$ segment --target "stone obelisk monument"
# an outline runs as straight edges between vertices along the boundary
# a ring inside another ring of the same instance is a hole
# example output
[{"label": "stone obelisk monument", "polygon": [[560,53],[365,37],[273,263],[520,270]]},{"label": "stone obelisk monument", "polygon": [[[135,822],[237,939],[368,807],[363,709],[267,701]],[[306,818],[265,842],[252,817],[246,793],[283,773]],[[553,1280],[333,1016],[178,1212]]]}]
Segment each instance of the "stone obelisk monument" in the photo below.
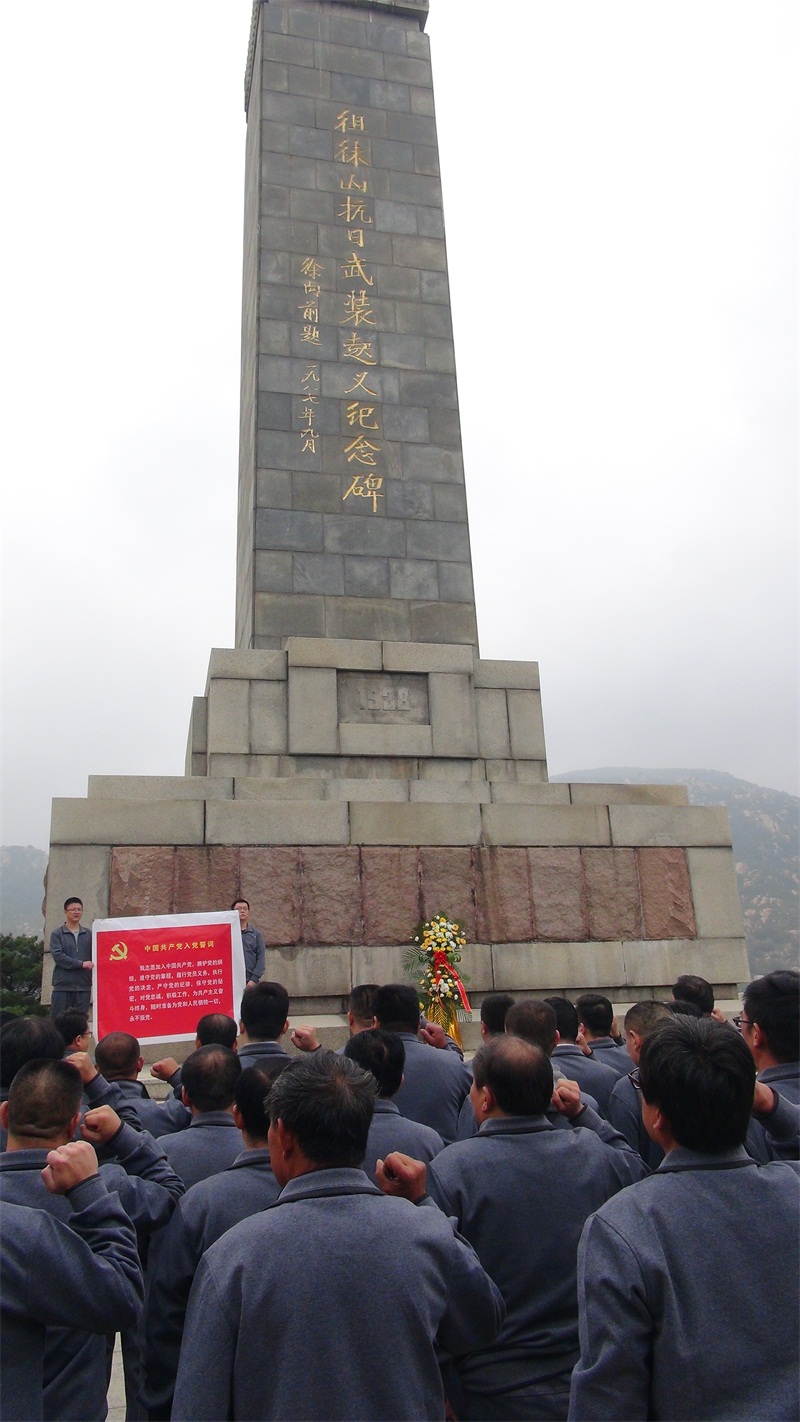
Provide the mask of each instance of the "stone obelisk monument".
[{"label": "stone obelisk monument", "polygon": [[419,918],[444,910],[466,926],[470,993],[605,990],[618,1002],[662,993],[679,972],[699,972],[728,997],[748,974],[726,811],[688,807],[684,788],[548,784],[537,665],[481,659],[477,638],[429,45],[424,29],[428,0],[255,0],[248,56],[236,649],[212,651],[205,694],[193,703],[185,777],[90,777],[88,799],[54,801],[46,930],[59,922],[66,892],[82,893],[88,918],[219,909],[244,894],[267,941],[267,976],[285,982],[299,1013],[337,1013],[352,983],[400,977],[403,950]]}]

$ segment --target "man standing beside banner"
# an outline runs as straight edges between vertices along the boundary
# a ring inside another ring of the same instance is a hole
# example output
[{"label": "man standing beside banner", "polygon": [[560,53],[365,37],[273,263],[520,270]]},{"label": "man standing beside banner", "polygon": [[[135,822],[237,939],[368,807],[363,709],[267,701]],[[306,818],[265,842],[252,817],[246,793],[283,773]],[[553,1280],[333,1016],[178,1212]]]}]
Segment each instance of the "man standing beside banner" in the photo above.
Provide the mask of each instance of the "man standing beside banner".
[{"label": "man standing beside banner", "polygon": [[69,1008],[76,1008],[88,1013],[92,984],[93,953],[92,934],[80,924],[84,905],[78,896],[69,896],[64,903],[65,923],[51,934],[49,948],[55,963],[51,1009],[51,1016],[55,1017]]},{"label": "man standing beside banner", "polygon": [[238,898],[231,906],[231,910],[238,913],[239,917],[245,969],[246,987],[252,987],[261,980],[265,967],[265,944],[263,936],[258,929],[249,926],[250,906],[246,899]]}]

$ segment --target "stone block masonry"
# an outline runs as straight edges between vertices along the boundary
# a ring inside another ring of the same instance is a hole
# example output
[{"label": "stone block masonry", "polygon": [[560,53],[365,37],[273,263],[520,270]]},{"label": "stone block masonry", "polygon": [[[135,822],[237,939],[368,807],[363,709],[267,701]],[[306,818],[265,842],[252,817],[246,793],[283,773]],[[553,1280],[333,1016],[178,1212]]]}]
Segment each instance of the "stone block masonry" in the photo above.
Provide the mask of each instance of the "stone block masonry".
[{"label": "stone block masonry", "polygon": [[[287,635],[478,645],[476,624],[430,60],[425,3],[299,3],[293,0],[254,5],[247,83],[246,212],[236,644],[241,648],[279,648]],[[225,713],[234,730],[239,721],[233,689],[226,690]]]}]

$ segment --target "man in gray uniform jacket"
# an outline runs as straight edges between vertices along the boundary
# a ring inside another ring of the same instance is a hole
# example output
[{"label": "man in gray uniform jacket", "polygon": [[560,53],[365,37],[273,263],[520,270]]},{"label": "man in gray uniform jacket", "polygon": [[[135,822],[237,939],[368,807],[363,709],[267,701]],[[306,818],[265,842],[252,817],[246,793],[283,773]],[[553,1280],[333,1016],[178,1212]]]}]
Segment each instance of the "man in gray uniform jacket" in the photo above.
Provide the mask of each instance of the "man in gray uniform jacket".
[{"label": "man in gray uniform jacket", "polygon": [[376,1162],[396,1150],[422,1162],[430,1162],[445,1146],[439,1134],[425,1125],[401,1115],[392,1099],[402,1085],[405,1056],[404,1044],[398,1035],[376,1028],[350,1036],[343,1053],[366,1071],[371,1072],[378,1084],[378,1096],[374,1103],[374,1112],[370,1126],[363,1168],[370,1180],[376,1181]]},{"label": "man in gray uniform jacket", "polygon": [[[751,982],[743,993],[743,1009],[740,1017],[734,1019],[754,1059],[759,1080],[796,1105],[800,1102],[800,974],[790,970],[779,970]],[[762,1163],[775,1158],[786,1158],[785,1152],[777,1150],[773,1141],[769,1140],[761,1123],[752,1120],[746,1140],[746,1148],[753,1157]]]},{"label": "man in gray uniform jacket", "polygon": [[[631,1147],[637,1151],[651,1170],[657,1169],[663,1159],[663,1149],[647,1134],[642,1117],[641,1093],[629,1075],[617,1078],[608,1106],[607,1117],[613,1126],[624,1135]],[[671,1014],[666,1004],[651,999],[632,1005],[625,1017],[626,1043],[632,1069],[638,1065],[644,1035],[659,1021],[666,1020]]]},{"label": "man in gray uniform jacket", "polygon": [[[360,1420],[442,1419],[444,1400],[435,1341],[457,1355],[491,1343],[504,1318],[502,1300],[471,1248],[454,1233],[453,1225],[437,1209],[383,1196],[358,1167],[364,1156],[376,1087],[374,1079],[345,1057],[322,1050],[291,1062],[273,1085],[268,1102],[270,1155],[281,1193],[275,1205],[235,1227],[205,1253],[197,1272],[188,1310],[172,1414],[173,1422],[246,1417]],[[369,1280],[354,1280],[353,1260],[369,1260]],[[387,1331],[383,1348],[376,1333],[384,1323]]]},{"label": "man in gray uniform jacket", "polygon": [[146,1326],[145,1386],[142,1399],[151,1419],[169,1419],[178,1365],[187,1304],[196,1269],[205,1251],[230,1228],[271,1205],[280,1192],[271,1168],[267,1143],[268,1119],[265,1099],[276,1076],[284,1069],[281,1062],[269,1068],[251,1067],[241,1073],[236,1082],[233,1112],[234,1122],[243,1135],[245,1148],[229,1168],[195,1184],[180,1201],[167,1227],[155,1238],[148,1262],[149,1281]]},{"label": "man in gray uniform jacket", "polygon": [[261,982],[245,991],[241,1002],[240,1038],[239,1053],[243,1069],[255,1065],[269,1065],[279,1061],[286,1062],[291,1059],[281,1043],[281,1039],[288,1030],[289,996],[282,984],[274,982]]},{"label": "man in gray uniform jacket", "polygon": [[[16,1073],[7,1101],[0,1105],[0,1117],[8,1130],[8,1146],[0,1158],[0,1200],[47,1210],[61,1220],[69,1219],[70,1209],[67,1199],[49,1194],[41,1174],[50,1152],[70,1142],[80,1118],[82,1083],[78,1071],[67,1061],[31,1061]],[[116,1192],[141,1241],[167,1222],[184,1188],[150,1135],[123,1123],[108,1105],[86,1113],[80,1132],[90,1144],[103,1147],[117,1158],[101,1167],[100,1175],[108,1189]],[[48,1329],[45,1351],[44,1419],[82,1418],[91,1422],[106,1417],[106,1337],[89,1331],[78,1314],[72,1327]]]},{"label": "man in gray uniform jacket", "polygon": [[5,1202],[3,1209],[3,1229],[0,1238],[0,1375],[2,1379],[2,1416],[5,1422],[36,1422],[43,1417],[43,1385],[46,1326],[71,1327],[78,1315],[84,1324],[100,1333],[109,1328],[128,1328],[136,1323],[142,1307],[144,1287],[134,1228],[115,1194],[109,1195],[97,1169],[97,1159],[91,1146],[84,1142],[71,1142],[48,1153],[42,1179],[48,1192],[67,1198],[72,1213],[64,1224],[44,1210]]},{"label": "man in gray uniform jacket", "polygon": [[230,906],[239,916],[245,968],[246,988],[253,986],[261,980],[265,967],[265,944],[263,936],[259,930],[249,925],[250,905],[246,899],[239,898]]},{"label": "man in gray uniform jacket", "polygon": [[419,1005],[416,989],[409,984],[388,984],[380,987],[375,994],[374,1005],[375,1018],[378,1026],[399,1036],[405,1048],[404,1082],[393,1100],[402,1115],[432,1128],[446,1143],[456,1139],[460,1111],[471,1087],[471,1074],[457,1053],[438,1049],[421,1042],[418,1037]]},{"label": "man in gray uniform jacket", "polygon": [[83,903],[77,896],[70,896],[64,902],[65,922],[51,934],[49,949],[55,964],[52,982],[51,1016],[55,1018],[68,1008],[77,1008],[88,1012],[92,985],[92,933],[81,925]]},{"label": "man in gray uniform jacket", "polygon": [[232,1112],[236,1082],[243,1068],[238,1054],[222,1046],[215,1044],[198,1049],[188,1057],[183,1067],[182,1101],[193,1117],[187,1130],[161,1135],[157,1141],[187,1189],[212,1175],[229,1167],[245,1147],[243,1138],[234,1121]]},{"label": "man in gray uniform jacket", "polygon": [[543,1001],[552,1008],[556,1016],[557,1042],[551,1053],[551,1062],[569,1079],[577,1081],[582,1091],[589,1094],[596,1101],[600,1114],[607,1118],[610,1096],[620,1075],[597,1057],[586,1055],[576,1043],[580,1025],[576,1008],[569,1000],[563,997],[549,997]]},{"label": "man in gray uniform jacket", "polygon": [[[709,1019],[678,1017],[657,1024],[642,1043],[639,1071],[646,1128],[665,1150],[665,1160],[651,1176],[607,1202],[586,1224],[578,1254],[581,1358],[573,1373],[570,1418],[577,1422],[617,1419],[793,1419],[797,1418],[800,1323],[798,1256],[800,1249],[800,1165],[778,1161],[759,1168],[742,1147],[754,1103],[755,1069],[745,1043],[732,1028]],[[755,1090],[756,1110],[763,1095],[775,1095],[761,1083]]]},{"label": "man in gray uniform jacket", "polygon": [[583,993],[576,1001],[576,1008],[579,1016],[581,1032],[585,1041],[591,1050],[592,1056],[615,1071],[620,1076],[626,1076],[631,1067],[625,1045],[617,1043],[611,1035],[614,1024],[614,1014],[612,1002],[600,993]]},{"label": "man in gray uniform jacket", "polygon": [[[454,1403],[459,1416],[468,1419],[567,1418],[570,1372],[578,1357],[577,1246],[586,1217],[617,1191],[644,1176],[646,1167],[619,1134],[606,1143],[589,1128],[556,1129],[546,1117],[554,1091],[551,1063],[540,1047],[509,1033],[481,1047],[473,1060],[474,1082],[471,1094],[479,1134],[448,1147],[427,1166],[429,1195],[455,1222],[503,1293],[507,1323],[494,1345],[456,1360],[463,1395]],[[564,1086],[563,1105],[578,1122],[588,1114],[573,1085]]]},{"label": "man in gray uniform jacket", "polygon": [[187,1128],[191,1120],[191,1112],[172,1094],[161,1104],[150,1097],[144,1084],[138,1078],[144,1064],[139,1042],[133,1035],[125,1032],[114,1032],[107,1035],[98,1042],[95,1053],[96,1065],[106,1080],[114,1083],[133,1109],[142,1128],[157,1138]]}]

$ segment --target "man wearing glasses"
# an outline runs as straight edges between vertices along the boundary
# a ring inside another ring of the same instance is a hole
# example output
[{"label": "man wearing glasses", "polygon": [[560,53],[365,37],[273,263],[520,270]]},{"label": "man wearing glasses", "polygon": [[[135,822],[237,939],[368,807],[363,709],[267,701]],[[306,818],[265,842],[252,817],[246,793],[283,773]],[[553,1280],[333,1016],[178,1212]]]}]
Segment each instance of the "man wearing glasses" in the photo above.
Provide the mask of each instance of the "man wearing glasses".
[{"label": "man wearing glasses", "polygon": [[[638,1071],[645,1128],[666,1154],[661,1166],[643,1181],[619,1192],[586,1221],[578,1254],[581,1357],[572,1374],[569,1418],[574,1422],[643,1418],[696,1419],[793,1419],[797,1417],[800,1317],[798,1256],[800,1252],[800,1165],[780,1160],[761,1167],[742,1148],[754,1103],[772,1090],[762,1082],[756,1090],[754,1062],[742,1038],[728,1026],[706,1019],[678,1017],[657,1023],[643,1040]],[[798,1109],[778,1099],[775,1109],[792,1116]]]},{"label": "man wearing glasses", "polygon": [[[733,1019],[753,1057],[758,1075],[758,1081],[795,1104],[800,1104],[800,973],[788,970],[779,970],[752,981],[744,991],[742,1013]],[[761,1163],[777,1158],[786,1158],[785,1153],[777,1148],[767,1133],[769,1117],[762,1121],[753,1119],[745,1142],[748,1152]]]}]

